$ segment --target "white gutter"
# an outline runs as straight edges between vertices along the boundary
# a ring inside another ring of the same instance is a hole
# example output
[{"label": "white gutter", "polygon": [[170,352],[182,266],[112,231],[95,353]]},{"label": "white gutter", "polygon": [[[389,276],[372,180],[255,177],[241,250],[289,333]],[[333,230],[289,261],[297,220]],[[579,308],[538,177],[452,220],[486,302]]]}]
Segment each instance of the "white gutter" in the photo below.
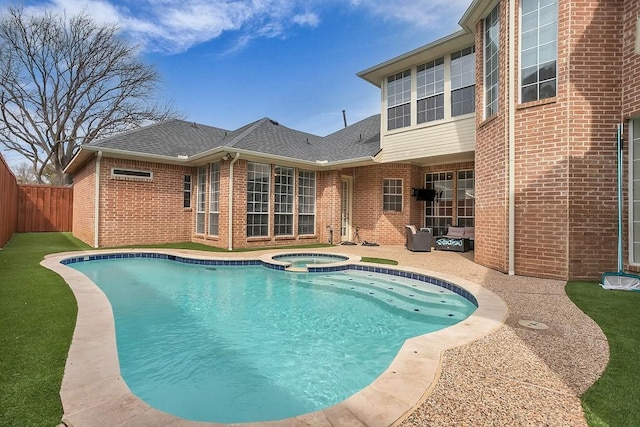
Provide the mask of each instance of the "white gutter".
[{"label": "white gutter", "polygon": [[515,54],[515,0],[509,0],[509,60],[507,84],[508,84],[508,161],[509,168],[508,173],[509,178],[508,187],[508,275],[515,275],[515,86],[514,79],[516,75],[515,70],[515,65],[516,61]]},{"label": "white gutter", "polygon": [[102,151],[98,151],[96,158],[95,184],[94,205],[94,248],[99,248],[99,216],[100,194],[100,163],[102,155]]},{"label": "white gutter", "polygon": [[228,197],[229,200],[228,205],[228,249],[229,251],[233,250],[233,192],[234,170],[234,166],[235,162],[239,159],[241,153],[237,152],[234,158],[230,163],[229,170],[229,174]]}]

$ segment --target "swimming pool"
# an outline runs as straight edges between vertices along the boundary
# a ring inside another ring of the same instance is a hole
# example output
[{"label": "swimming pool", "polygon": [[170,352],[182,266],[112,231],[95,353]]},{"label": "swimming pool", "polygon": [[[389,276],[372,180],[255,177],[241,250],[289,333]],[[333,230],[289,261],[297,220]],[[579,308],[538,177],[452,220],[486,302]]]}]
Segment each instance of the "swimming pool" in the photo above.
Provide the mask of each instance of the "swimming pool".
[{"label": "swimming pool", "polygon": [[342,262],[349,260],[350,257],[339,255],[316,253],[287,253],[289,254],[273,255],[272,260],[288,263],[290,263],[293,268],[303,268],[309,265]]},{"label": "swimming pool", "polygon": [[[458,322],[476,308],[467,299],[458,319],[444,297],[449,291],[440,287],[436,289],[437,302],[429,301],[423,293],[427,287],[425,276],[378,268],[351,269],[345,272],[327,271],[319,273],[285,273],[262,267],[259,261],[243,261],[234,266],[231,262],[195,265],[172,262],[166,259],[143,259],[117,260],[119,264],[129,263],[128,267],[118,272],[111,260],[70,264],[81,271],[90,266],[103,266],[96,272],[88,273],[110,298],[114,312],[122,374],[133,392],[155,407],[189,419],[234,422],[279,419],[322,408],[340,401],[371,383],[390,363],[405,339],[434,330],[424,324],[429,305],[446,307],[444,321],[434,329]],[[160,324],[153,319],[156,308],[150,307],[155,300],[159,303],[159,310],[171,321]],[[174,273],[160,273],[160,264],[171,264],[180,268]],[[238,281],[238,270],[251,270],[246,280]],[[179,322],[187,325],[186,331],[177,331],[171,327]],[[352,336],[367,338],[362,342],[345,344]],[[101,284],[104,277],[118,277],[111,285]],[[255,390],[237,389],[238,385],[253,384]],[[225,410],[220,413],[211,413],[212,404]],[[189,349],[172,360],[174,350]],[[150,353],[150,360],[137,357],[142,352]],[[229,414],[230,405],[236,405],[236,415]],[[160,285],[163,279],[176,287]],[[225,335],[231,330],[240,333],[230,336]],[[224,368],[221,361],[233,362]],[[278,407],[277,402],[286,402],[285,407]],[[125,277],[131,284],[123,287]]]}]

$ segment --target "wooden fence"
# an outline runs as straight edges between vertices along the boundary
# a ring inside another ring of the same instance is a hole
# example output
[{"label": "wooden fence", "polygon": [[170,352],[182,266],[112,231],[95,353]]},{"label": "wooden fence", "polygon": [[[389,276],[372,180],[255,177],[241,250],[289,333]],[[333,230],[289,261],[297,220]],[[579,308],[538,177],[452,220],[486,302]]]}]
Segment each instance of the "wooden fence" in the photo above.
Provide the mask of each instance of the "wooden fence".
[{"label": "wooden fence", "polygon": [[4,246],[15,232],[29,232],[72,231],[73,191],[72,187],[56,187],[40,185],[20,185],[0,154],[0,248]]},{"label": "wooden fence", "polygon": [[3,247],[17,229],[18,195],[18,185],[15,177],[6,163],[1,154],[0,157],[0,248]]},{"label": "wooden fence", "polygon": [[70,187],[58,187],[31,185],[19,185],[18,200],[17,227],[17,232],[37,232],[60,231],[72,231],[73,198],[73,189]]}]

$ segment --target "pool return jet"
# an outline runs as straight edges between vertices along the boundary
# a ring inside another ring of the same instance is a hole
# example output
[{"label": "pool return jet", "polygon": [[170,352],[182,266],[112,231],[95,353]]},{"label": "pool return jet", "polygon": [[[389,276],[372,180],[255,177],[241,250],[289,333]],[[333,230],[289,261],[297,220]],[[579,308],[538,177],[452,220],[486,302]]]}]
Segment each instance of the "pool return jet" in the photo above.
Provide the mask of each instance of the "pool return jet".
[{"label": "pool return jet", "polygon": [[618,272],[606,272],[602,274],[601,286],[605,289],[625,290],[640,291],[640,276],[629,273],[625,273],[623,269],[623,253],[622,246],[623,242],[622,235],[622,212],[623,208],[622,181],[622,164],[623,158],[622,154],[623,146],[623,124],[619,123],[617,129],[617,175],[618,219]]}]

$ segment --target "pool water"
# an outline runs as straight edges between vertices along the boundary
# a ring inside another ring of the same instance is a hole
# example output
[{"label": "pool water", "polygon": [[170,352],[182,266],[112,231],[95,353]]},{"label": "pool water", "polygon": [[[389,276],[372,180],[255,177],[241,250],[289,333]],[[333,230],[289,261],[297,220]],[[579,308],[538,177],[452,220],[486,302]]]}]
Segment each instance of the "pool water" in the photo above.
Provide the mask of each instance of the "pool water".
[{"label": "pool water", "polygon": [[400,277],[352,270],[328,273],[289,273],[258,266],[209,266],[188,264],[162,259],[129,258],[74,263],[69,265],[85,274],[105,292],[114,312],[119,360],[122,376],[133,393],[155,408],[186,419],[227,423],[278,420],[325,408],[341,401],[367,386],[387,368],[406,339],[446,327],[467,318],[477,307],[466,299],[446,289]]},{"label": "pool water", "polygon": [[340,262],[348,260],[348,258],[346,257],[336,255],[314,254],[287,254],[283,255],[278,255],[273,257],[274,260],[285,262],[290,262],[292,267],[303,268],[310,264],[322,264]]}]

